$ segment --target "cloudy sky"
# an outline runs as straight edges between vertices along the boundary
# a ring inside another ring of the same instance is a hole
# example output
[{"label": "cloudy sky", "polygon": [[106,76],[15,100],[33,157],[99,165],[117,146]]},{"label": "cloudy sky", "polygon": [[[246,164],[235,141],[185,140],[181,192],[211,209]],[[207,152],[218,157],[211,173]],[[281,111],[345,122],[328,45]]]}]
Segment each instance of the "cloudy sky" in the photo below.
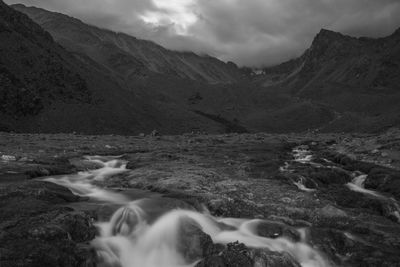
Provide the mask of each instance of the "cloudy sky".
[{"label": "cloudy sky", "polygon": [[176,50],[187,50],[202,54],[207,54],[215,56],[225,61],[232,61],[240,65],[254,66],[271,65],[290,59],[301,54],[310,44],[314,36],[321,28],[325,28],[356,36],[380,37],[390,34],[396,29],[400,27],[400,0],[6,0],[7,4],[22,3],[64,13],[78,18],[88,23],[117,31],[129,33],[139,38],[152,40],[168,48]]}]

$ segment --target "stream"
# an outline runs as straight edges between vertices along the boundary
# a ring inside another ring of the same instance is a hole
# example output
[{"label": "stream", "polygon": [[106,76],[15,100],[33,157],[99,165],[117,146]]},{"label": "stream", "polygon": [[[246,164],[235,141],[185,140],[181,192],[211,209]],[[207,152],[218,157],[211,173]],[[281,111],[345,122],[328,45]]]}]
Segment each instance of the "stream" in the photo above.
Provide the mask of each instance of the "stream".
[{"label": "stream", "polygon": [[[267,249],[271,251],[288,253],[303,267],[326,267],[332,265],[322,254],[307,243],[306,231],[302,229],[297,230],[302,237],[300,241],[296,242],[283,237],[275,238],[262,237],[257,234],[257,226],[265,221],[258,219],[222,218],[213,216],[206,210],[201,212],[179,208],[163,208],[166,200],[160,196],[150,197],[140,198],[133,193],[120,190],[100,188],[97,184],[112,176],[128,172],[125,161],[117,157],[90,156],[85,158],[86,161],[97,164],[100,168],[95,170],[83,172],[72,175],[45,178],[44,180],[61,185],[70,189],[73,193],[105,205],[109,204],[117,207],[112,215],[96,223],[100,233],[91,243],[96,249],[101,266],[142,267],[172,267],[195,266],[202,258],[188,259],[186,249],[190,249],[182,245],[182,239],[196,242],[196,236],[182,236],[182,230],[186,224],[195,224],[205,233],[210,236],[214,244],[226,244],[238,241],[251,248]],[[305,156],[304,163],[312,157]]]},{"label": "stream", "polygon": [[[370,197],[378,199],[386,204],[391,213],[397,220],[400,224],[400,205],[398,201],[392,197],[383,194],[373,190],[366,189],[364,185],[368,175],[361,172],[357,171],[350,172],[341,168],[337,166],[332,162],[326,159],[322,159],[326,164],[317,163],[313,161],[314,158],[311,150],[306,146],[297,146],[292,151],[292,155],[293,159],[292,163],[308,164],[316,168],[336,169],[349,174],[354,179],[350,182],[343,185],[347,187],[352,191],[359,193],[364,194]],[[307,188],[306,183],[307,178],[298,174],[297,180],[292,181],[293,183],[299,190],[307,192],[314,192],[318,189],[318,185],[315,181],[311,180],[311,181],[317,188]],[[280,168],[280,172],[293,172],[295,167],[293,167],[291,163],[285,162],[285,165]]]}]

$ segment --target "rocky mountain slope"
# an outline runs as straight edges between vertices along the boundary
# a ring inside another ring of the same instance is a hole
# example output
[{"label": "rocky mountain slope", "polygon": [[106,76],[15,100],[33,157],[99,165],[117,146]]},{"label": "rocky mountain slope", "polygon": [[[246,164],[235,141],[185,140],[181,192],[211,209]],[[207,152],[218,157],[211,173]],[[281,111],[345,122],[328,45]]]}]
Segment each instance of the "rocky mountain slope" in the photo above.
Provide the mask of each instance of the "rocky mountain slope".
[{"label": "rocky mountain slope", "polygon": [[[70,96],[68,101],[75,104],[67,109],[61,104],[63,112],[43,109],[35,115],[38,119],[32,120],[32,115],[18,123],[8,123],[8,130],[31,131],[73,131],[103,133],[129,133],[150,132],[153,128],[167,134],[177,134],[194,131],[203,131],[214,133],[238,131],[259,132],[297,132],[309,130],[336,132],[366,132],[377,131],[400,124],[398,103],[400,99],[399,80],[399,31],[388,37],[379,39],[355,38],[323,29],[316,37],[311,46],[301,57],[271,68],[264,69],[262,75],[253,75],[246,69],[240,69],[232,63],[224,63],[212,57],[196,55],[192,53],[171,51],[148,41],[88,25],[77,19],[58,13],[21,5],[13,5],[14,9],[23,12],[47,31],[64,49],[54,43],[63,54],[63,58],[78,68],[73,68],[87,85],[87,94],[98,100],[77,105],[74,99],[81,101],[88,98]],[[11,110],[12,117],[17,112]]]},{"label": "rocky mountain slope", "polygon": [[27,7],[23,5],[12,5],[15,9],[25,13],[45,29],[50,32],[57,42],[72,51],[86,54],[96,61],[107,67],[116,74],[126,77],[134,76],[141,77],[149,75],[149,72],[164,74],[176,77],[211,83],[227,83],[236,82],[242,78],[244,74],[234,63],[225,63],[215,58],[208,56],[199,56],[191,52],[177,52],[166,49],[152,42],[138,39],[134,37],[121,33],[117,33],[86,24],[79,20],[65,15],[33,7]]},{"label": "rocky mountain slope", "polygon": [[[185,109],[181,114],[194,112],[198,115],[222,125],[226,131],[269,131],[274,132],[301,131],[320,126],[333,118],[333,114],[324,107],[286,95],[280,95],[266,91],[256,83],[252,83],[248,71],[239,69],[231,63],[225,64],[214,58],[206,57],[200,57],[192,53],[173,52],[147,41],[137,39],[133,37],[90,26],[78,20],[62,14],[56,13],[33,7],[26,7],[22,5],[13,5],[15,9],[25,13],[46,30],[62,45],[68,50],[81,54],[108,70],[110,75],[117,79],[123,80],[128,89],[145,96],[146,101],[155,101],[157,106],[178,107]],[[210,128],[201,126],[196,128],[210,132]],[[210,78],[205,72],[214,75]],[[175,118],[170,115],[170,121]]]},{"label": "rocky mountain slope", "polygon": [[376,39],[368,38],[355,38],[327,30],[321,30],[314,40],[310,48],[300,57],[275,67],[265,69],[263,75],[256,79],[270,90],[284,91],[288,94],[318,102],[328,106],[335,111],[337,120],[326,127],[327,130],[343,127],[344,130],[365,130],[374,125],[379,128],[400,124],[399,113],[400,109],[398,103],[400,99],[400,29],[388,37]]},{"label": "rocky mountain slope", "polygon": [[118,79],[103,65],[97,63],[84,54],[70,53],[54,41],[51,35],[34,22],[27,16],[9,7],[0,1],[0,99],[0,129],[8,131],[37,132],[60,132],[105,133],[117,133],[128,134],[144,132],[150,132],[154,129],[170,133],[180,133],[190,131],[194,128],[206,129],[215,132],[224,131],[224,126],[195,113],[173,104],[159,104],[150,96],[138,91],[133,92],[126,89],[128,87],[123,79]]},{"label": "rocky mountain slope", "polygon": [[74,69],[73,62],[65,51],[53,41],[52,37],[39,26],[33,23],[28,17],[17,12],[9,8],[2,2],[0,2],[0,32],[1,36],[0,51],[0,68],[1,94],[2,102],[0,107],[0,111],[6,114],[18,117],[24,115],[39,113],[50,100],[58,97],[84,102],[90,102],[90,94],[86,82],[78,72]]}]

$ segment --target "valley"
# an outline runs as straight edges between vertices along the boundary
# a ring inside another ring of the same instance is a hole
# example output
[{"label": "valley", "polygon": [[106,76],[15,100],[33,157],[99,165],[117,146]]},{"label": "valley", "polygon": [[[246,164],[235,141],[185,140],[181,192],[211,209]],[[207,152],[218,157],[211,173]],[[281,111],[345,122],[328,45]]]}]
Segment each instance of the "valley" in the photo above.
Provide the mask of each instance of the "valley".
[{"label": "valley", "polygon": [[[310,32],[304,24],[295,27],[295,37],[265,18],[255,19],[258,12],[251,12],[251,19],[243,20],[245,28],[228,21],[234,10],[213,8],[209,15],[219,17],[215,22],[203,15],[200,5],[206,3],[194,1],[191,5],[149,1],[147,7],[118,21],[129,21],[131,15],[168,40],[180,22],[178,40],[186,48],[186,41],[210,34],[210,45],[220,43],[224,46],[205,51],[235,58],[234,51],[254,57],[254,51],[266,51],[247,42],[265,40],[267,47],[281,54],[294,54],[290,49],[309,47],[299,56],[275,66],[269,66],[268,60],[252,59],[266,65],[242,66],[202,53],[170,50],[154,42],[96,26],[68,15],[22,4],[8,5],[0,1],[0,267],[70,267],[330,267],[339,266],[392,267],[400,265],[400,28],[383,38],[354,37],[320,27],[331,24],[321,23]],[[293,25],[292,14],[277,18]],[[395,4],[374,18],[388,16]],[[102,4],[122,8],[124,2]],[[91,7],[90,14],[105,15]],[[225,5],[233,7],[240,2],[228,1]],[[227,24],[216,23],[224,17]],[[331,3],[326,1],[321,6],[328,7]],[[234,21],[245,18],[239,15]],[[304,39],[311,41],[303,46]]]},{"label": "valley", "polygon": [[[93,26],[66,15],[19,4],[11,8],[26,14],[51,35],[55,42],[60,44],[74,61],[74,65],[81,65],[81,75],[86,82],[91,101],[83,103],[54,96],[43,104],[41,110],[32,116],[5,116],[2,128],[15,131],[66,132],[76,132],[90,134],[108,133],[131,134],[148,133],[155,129],[164,134],[178,134],[194,132],[223,133],[236,131],[281,133],[310,131],[333,132],[378,132],[399,124],[398,100],[400,95],[398,86],[399,58],[399,35],[398,31],[387,37],[376,39],[351,37],[323,29],[315,38],[310,48],[300,57],[274,67],[266,68],[257,74],[248,68],[241,68],[230,62],[226,63],[210,56],[202,56],[187,52],[170,51],[152,42]],[[115,120],[126,122],[122,124],[115,124]]]},{"label": "valley", "polygon": [[[21,266],[62,266],[70,264],[77,266],[92,266],[99,261],[107,265],[119,264],[123,266],[133,259],[123,251],[134,239],[133,231],[140,231],[142,223],[153,229],[163,214],[175,222],[171,224],[161,222],[157,231],[165,231],[172,234],[161,241],[144,236],[139,237],[143,246],[147,244],[166,261],[183,266],[237,266],[252,266],[257,262],[274,266],[374,266],[396,266],[399,260],[400,232],[398,200],[400,196],[398,188],[400,160],[398,150],[399,130],[393,129],[381,135],[291,134],[276,135],[264,134],[190,135],[176,136],[106,136],[6,134],[0,133],[1,173],[0,177],[2,230],[1,243],[1,266],[14,266],[15,261]],[[166,242],[172,250],[162,251],[151,242]],[[207,230],[216,223],[222,232],[218,235]],[[238,226],[248,218],[248,229]],[[49,248],[56,259],[46,255]],[[225,249],[218,243],[229,244]],[[242,218],[238,222],[230,218]],[[234,233],[236,226],[241,232]]]}]

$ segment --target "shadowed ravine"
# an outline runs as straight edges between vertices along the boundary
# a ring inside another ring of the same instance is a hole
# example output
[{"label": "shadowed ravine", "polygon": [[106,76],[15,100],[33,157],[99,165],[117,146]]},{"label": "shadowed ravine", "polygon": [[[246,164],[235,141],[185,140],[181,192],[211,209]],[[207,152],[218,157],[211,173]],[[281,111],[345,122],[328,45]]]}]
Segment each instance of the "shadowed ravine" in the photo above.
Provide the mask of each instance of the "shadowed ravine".
[{"label": "shadowed ravine", "polygon": [[195,266],[202,258],[187,259],[184,247],[179,243],[182,238],[181,228],[188,224],[194,224],[212,238],[213,243],[226,245],[237,241],[251,248],[266,249],[270,251],[285,252],[291,255],[301,266],[310,267],[320,267],[331,266],[328,260],[319,252],[306,243],[307,235],[306,231],[300,228],[296,230],[302,238],[297,243],[282,237],[274,239],[257,235],[257,227],[265,221],[258,219],[222,218],[212,216],[207,210],[203,212],[181,209],[164,210],[155,217],[151,218],[151,211],[157,203],[149,199],[143,199],[132,201],[122,193],[117,193],[110,190],[102,189],[95,185],[96,181],[103,181],[111,176],[126,172],[126,161],[118,159],[120,157],[108,157],[95,156],[86,157],[86,161],[98,164],[102,168],[95,170],[71,175],[52,178],[45,178],[44,181],[52,182],[69,188],[76,194],[83,197],[89,197],[102,202],[122,205],[108,221],[101,221],[97,223],[100,234],[92,243],[96,249],[99,259],[104,266],[141,267],[158,267]]}]

